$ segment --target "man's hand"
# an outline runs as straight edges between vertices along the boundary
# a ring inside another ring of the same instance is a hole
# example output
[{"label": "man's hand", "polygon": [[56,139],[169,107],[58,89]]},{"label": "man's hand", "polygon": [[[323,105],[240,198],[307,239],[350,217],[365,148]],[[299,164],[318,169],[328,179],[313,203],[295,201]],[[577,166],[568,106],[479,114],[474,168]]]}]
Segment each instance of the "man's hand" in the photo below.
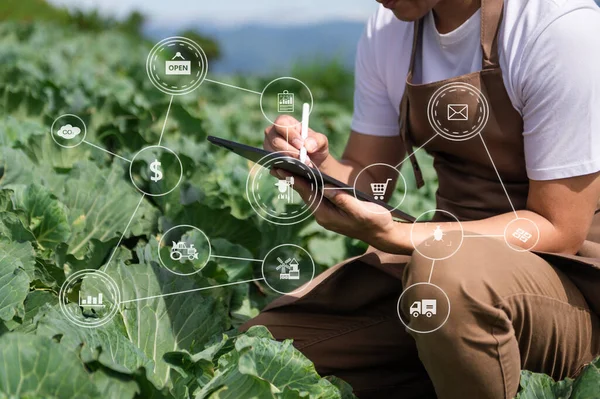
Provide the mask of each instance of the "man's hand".
[{"label": "man's hand", "polygon": [[288,155],[299,159],[299,151],[303,144],[307,151],[308,156],[314,166],[319,167],[329,156],[329,151],[328,140],[326,136],[309,129],[308,138],[304,141],[301,136],[301,122],[290,116],[284,115],[279,117],[275,120],[275,124],[265,129],[264,148],[269,151],[285,151],[287,156]]},{"label": "man's hand", "polygon": [[[328,230],[350,237],[359,239],[381,250],[392,252],[398,251],[391,239],[391,234],[397,234],[396,223],[394,222],[390,212],[378,205],[373,203],[360,201],[351,194],[328,186],[324,191],[324,198],[320,205],[313,204],[314,217],[319,224]],[[295,176],[294,188],[306,203],[310,203],[311,196],[314,195],[308,183],[303,179]],[[275,172],[278,177],[283,179],[292,175],[285,171],[276,168]]]}]

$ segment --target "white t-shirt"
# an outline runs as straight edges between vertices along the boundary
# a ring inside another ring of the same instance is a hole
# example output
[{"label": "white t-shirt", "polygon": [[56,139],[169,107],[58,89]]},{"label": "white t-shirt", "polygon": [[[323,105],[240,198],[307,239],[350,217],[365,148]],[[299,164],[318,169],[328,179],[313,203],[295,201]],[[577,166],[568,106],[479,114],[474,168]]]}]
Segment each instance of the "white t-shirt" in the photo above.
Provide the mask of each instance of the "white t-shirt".
[{"label": "white t-shirt", "polygon": [[[505,12],[499,35],[499,54],[504,83],[514,108],[520,113],[524,121],[524,145],[528,177],[533,180],[551,180],[593,173],[600,170],[600,10],[593,0],[505,0]],[[399,135],[399,105],[403,94],[412,48],[413,24],[398,20],[390,10],[381,7],[370,20],[359,43],[356,61],[356,78],[353,130],[359,133],[380,136]],[[441,35],[437,30],[431,13],[427,16],[423,29],[422,58],[415,66],[415,83],[429,83],[481,70],[480,23],[482,15],[479,11],[453,32]]]}]

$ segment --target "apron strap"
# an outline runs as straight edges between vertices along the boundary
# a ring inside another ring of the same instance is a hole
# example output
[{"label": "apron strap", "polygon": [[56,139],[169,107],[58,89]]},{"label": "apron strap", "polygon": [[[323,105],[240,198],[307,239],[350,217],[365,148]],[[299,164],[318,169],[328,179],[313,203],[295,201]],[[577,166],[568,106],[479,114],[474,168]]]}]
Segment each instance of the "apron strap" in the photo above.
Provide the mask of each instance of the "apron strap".
[{"label": "apron strap", "polygon": [[419,40],[422,23],[422,19],[413,23],[414,26],[413,41],[410,64],[403,95],[400,106],[400,134],[406,151],[410,153],[409,157],[413,170],[417,187],[418,189],[424,186],[425,182],[419,165],[413,150],[414,146],[409,132],[408,119],[409,107],[408,82],[412,81],[414,63]]},{"label": "apron strap", "polygon": [[503,17],[504,4],[504,0],[482,0],[481,9],[481,29],[482,63],[482,69],[485,70],[499,68],[498,43],[498,37],[500,25]]}]

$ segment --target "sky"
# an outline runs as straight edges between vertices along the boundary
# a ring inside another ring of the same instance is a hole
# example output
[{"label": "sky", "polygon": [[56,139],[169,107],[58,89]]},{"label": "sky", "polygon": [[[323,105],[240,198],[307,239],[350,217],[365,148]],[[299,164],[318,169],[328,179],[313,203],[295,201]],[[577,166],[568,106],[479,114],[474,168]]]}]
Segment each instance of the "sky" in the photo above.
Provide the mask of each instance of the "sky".
[{"label": "sky", "polygon": [[153,25],[167,25],[180,24],[184,26],[188,23],[203,21],[214,25],[229,26],[233,25],[257,23],[278,25],[285,24],[302,24],[332,20],[366,21],[378,6],[375,0],[228,0],[224,1],[216,0],[48,0],[53,4],[66,6],[70,8],[97,9],[108,15],[120,18],[135,10],[140,11],[147,16]]}]

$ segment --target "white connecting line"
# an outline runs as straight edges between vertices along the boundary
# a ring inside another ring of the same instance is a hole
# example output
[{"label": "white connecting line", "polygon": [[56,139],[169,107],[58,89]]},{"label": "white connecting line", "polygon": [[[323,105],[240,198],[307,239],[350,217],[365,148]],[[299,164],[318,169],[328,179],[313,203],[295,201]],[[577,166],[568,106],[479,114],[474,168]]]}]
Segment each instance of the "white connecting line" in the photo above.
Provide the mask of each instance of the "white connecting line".
[{"label": "white connecting line", "polygon": [[486,144],[482,135],[483,134],[479,134],[479,136],[487,153],[490,160],[498,178],[501,185],[504,191],[509,203],[516,218],[519,218],[511,199],[508,193],[501,177],[498,171],[491,155]]},{"label": "white connecting line", "polygon": [[114,156],[130,163],[132,162],[132,161],[119,155],[107,150],[84,139],[82,142],[87,144],[95,148],[110,154]]},{"label": "white connecting line", "polygon": [[242,260],[254,262],[261,262],[261,263],[265,260],[257,259],[246,258],[234,257],[227,256],[213,255],[211,253],[210,257],[227,259],[238,260]]},{"label": "white connecting line", "polygon": [[236,89],[251,93],[259,95],[263,95],[261,94],[263,93],[255,91],[247,89],[229,84],[209,79],[204,79],[204,81],[213,83]]},{"label": "white connecting line", "polygon": [[[211,286],[170,293],[162,294],[153,296],[122,301],[121,304],[140,301],[162,297],[170,296],[200,291],[229,286],[265,280],[265,277]],[[107,262],[104,266],[104,270],[107,269],[121,244],[122,241],[146,195],[144,192],[118,241]],[[162,141],[173,102],[174,96],[171,96],[158,143],[158,146],[161,146]],[[131,164],[133,161],[107,150],[84,139],[83,142],[95,148],[110,154]],[[208,79],[204,79],[209,82],[244,91],[263,96],[262,93],[232,85]],[[226,256],[212,255],[209,257],[217,258],[248,261],[253,262],[264,262],[260,259],[256,259]],[[3,145],[5,140],[3,136]]]},{"label": "white connecting line", "polygon": [[417,153],[416,152],[420,150],[425,146],[431,141],[438,136],[436,134],[434,135],[422,145],[415,150],[398,164],[399,165],[396,165],[395,169],[397,169],[405,162],[410,159],[410,157]]},{"label": "white connecting line", "polygon": [[[107,263],[105,264],[104,268],[105,272],[113,258],[119,247],[128,229],[140,206],[146,195],[147,194],[143,193],[140,199],[124,230]],[[158,144],[160,146],[167,122],[172,104],[174,96],[171,96],[165,119],[160,137]],[[99,149],[107,152],[115,156],[125,160],[131,163],[132,161],[122,157],[109,151],[90,143],[83,140],[85,142],[90,145]]]},{"label": "white connecting line", "polygon": [[105,272],[108,267],[108,266],[112,260],[120,245],[130,225],[140,206],[146,195],[145,192],[140,199],[123,232],[108,261],[105,265],[104,270]]},{"label": "white connecting line", "polygon": [[463,237],[468,238],[477,238],[494,237],[504,237],[504,235],[492,234],[474,234],[472,235],[463,235]]},{"label": "white connecting line", "polygon": [[[495,164],[487,146],[481,134],[477,135],[480,137],[486,152],[491,162],[500,183],[504,191],[513,212],[518,219],[518,215],[510,197]],[[412,156],[418,151],[420,150],[437,136],[437,134],[433,136],[422,145],[415,150],[398,164],[395,169],[397,169]],[[486,235],[489,236],[496,236],[494,235]]]},{"label": "white connecting line", "polygon": [[428,281],[428,283],[431,283],[431,279],[432,279],[433,272],[435,265],[435,259],[432,260],[432,265]]},{"label": "white connecting line", "polygon": [[165,130],[169,116],[174,96],[171,96],[169,104],[167,110],[164,123],[162,129],[160,137],[158,142],[158,146],[160,146],[162,141],[162,140]]},{"label": "white connecting line", "polygon": [[194,292],[200,291],[222,287],[253,282],[257,281],[266,280],[263,278],[259,278],[255,279],[241,281],[223,284],[212,286],[204,287],[176,292],[157,295],[152,296],[148,297],[139,298],[123,301],[119,304],[122,304],[146,300],[163,297],[176,295]]}]

